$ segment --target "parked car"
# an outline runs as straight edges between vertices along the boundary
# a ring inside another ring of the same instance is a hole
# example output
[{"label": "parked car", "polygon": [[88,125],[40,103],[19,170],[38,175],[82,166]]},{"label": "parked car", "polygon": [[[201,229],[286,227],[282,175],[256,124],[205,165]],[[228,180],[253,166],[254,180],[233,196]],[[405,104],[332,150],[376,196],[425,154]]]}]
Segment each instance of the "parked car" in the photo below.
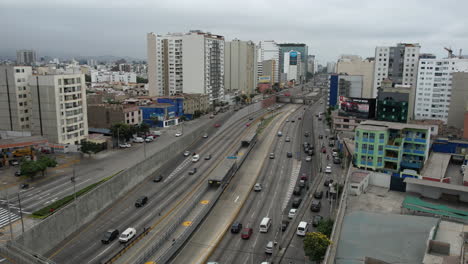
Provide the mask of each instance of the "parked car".
[{"label": "parked car", "polygon": [[324,147],[322,147],[322,153],[326,153],[326,148]]},{"label": "parked car", "polygon": [[148,197],[146,196],[142,196],[136,200],[135,205],[137,207],[141,207],[147,203],[148,199]]},{"label": "parked car", "polygon": [[298,208],[300,205],[302,201],[302,198],[296,197],[298,198],[294,198],[292,203],[292,207],[294,208]]},{"label": "parked car", "polygon": [[154,141],[154,138],[151,136],[149,136],[145,138],[145,142],[150,142]]},{"label": "parked car", "polygon": [[193,175],[197,172],[197,168],[193,168],[189,171],[189,175]]},{"label": "parked car", "polygon": [[287,228],[289,224],[289,221],[285,220],[284,219],[281,223],[281,230],[284,232]]},{"label": "parked car", "polygon": [[278,131],[277,136],[280,137],[282,136],[282,132],[280,131]]},{"label": "parked car", "polygon": [[301,178],[300,176],[300,180],[302,180],[307,181],[308,179],[307,174],[306,173],[302,173]]},{"label": "parked car", "polygon": [[175,133],[175,135],[174,133],[175,137],[179,137],[183,135],[183,133],[179,131]]},{"label": "parked car", "polygon": [[204,157],[206,158],[203,159],[207,160],[210,160],[212,157],[212,155],[210,154]]},{"label": "parked car", "polygon": [[253,120],[253,117],[249,117],[249,120]]},{"label": "parked car", "polygon": [[132,239],[136,234],[136,229],[131,227],[129,227],[120,235],[119,240],[121,243],[125,243]]},{"label": "parked car", "polygon": [[290,209],[289,214],[288,212],[288,217],[289,219],[293,219],[295,216],[297,212],[297,209]]},{"label": "parked car", "polygon": [[13,166],[19,166],[19,161],[15,159],[11,159],[13,160],[9,160],[10,165]]},{"label": "parked car", "polygon": [[313,156],[314,155],[314,151],[313,148],[309,148],[307,153],[309,156]]},{"label": "parked car", "polygon": [[231,233],[239,233],[242,229],[242,224],[239,222],[237,221],[233,223],[231,227]]},{"label": "parked car", "polygon": [[212,116],[211,114],[209,118],[211,119],[215,118],[214,117],[213,113]]},{"label": "parked car", "polygon": [[312,224],[315,228],[316,227],[318,226],[323,219],[323,217],[319,215],[316,215],[313,217]]},{"label": "parked car", "polygon": [[287,152],[287,156],[288,158],[292,158],[293,157],[292,152]]},{"label": "parked car", "polygon": [[339,155],[337,151],[333,151],[332,153],[332,157],[338,157],[338,155]]},{"label": "parked car", "polygon": [[306,185],[304,180],[300,180],[298,185],[300,188],[304,188]]},{"label": "parked car", "polygon": [[109,243],[119,236],[119,232],[118,229],[111,229],[107,231],[104,234],[103,239],[102,237],[101,241],[103,244],[107,244]]},{"label": "parked car", "polygon": [[327,165],[329,166],[326,166],[325,171],[325,173],[332,173],[332,170],[331,165]]},{"label": "parked car", "polygon": [[241,232],[241,238],[244,239],[249,239],[253,232],[253,229],[251,228],[243,228]]},{"label": "parked car", "polygon": [[127,143],[126,143],[119,144],[119,147],[122,148],[130,148],[131,146],[131,144]]},{"label": "parked car", "polygon": [[322,199],[323,195],[323,191],[316,191],[314,194],[314,198],[318,199]]},{"label": "parked car", "polygon": [[187,150],[182,154],[186,157],[188,157],[191,153],[191,152]]},{"label": "parked car", "polygon": [[25,189],[29,188],[29,184],[25,183],[21,184],[20,187],[21,189]]},{"label": "parked car", "polygon": [[160,175],[156,176],[153,180],[153,182],[158,182],[162,181],[163,177],[162,175]]},{"label": "parked car", "polygon": [[144,141],[145,140],[141,137],[135,137],[134,139],[133,137],[133,142],[136,143],[143,143]]},{"label": "parked car", "polygon": [[256,183],[254,186],[254,191],[256,192],[260,192],[262,189],[262,185],[260,183]]},{"label": "parked car", "polygon": [[249,127],[250,125],[250,123],[246,123],[246,127]]}]

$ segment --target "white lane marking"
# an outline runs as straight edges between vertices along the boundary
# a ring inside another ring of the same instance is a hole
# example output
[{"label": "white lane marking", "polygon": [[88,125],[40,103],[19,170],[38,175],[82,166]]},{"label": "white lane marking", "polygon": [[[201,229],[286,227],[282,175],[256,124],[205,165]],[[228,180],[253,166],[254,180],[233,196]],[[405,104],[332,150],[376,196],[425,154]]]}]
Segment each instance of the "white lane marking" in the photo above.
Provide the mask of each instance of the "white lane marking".
[{"label": "white lane marking", "polygon": [[239,197],[238,195],[234,201],[236,204],[237,202],[239,198]]},{"label": "white lane marking", "polygon": [[93,263],[93,261],[99,257],[111,248],[111,246],[109,246],[99,254],[97,255],[92,259],[87,263]]}]

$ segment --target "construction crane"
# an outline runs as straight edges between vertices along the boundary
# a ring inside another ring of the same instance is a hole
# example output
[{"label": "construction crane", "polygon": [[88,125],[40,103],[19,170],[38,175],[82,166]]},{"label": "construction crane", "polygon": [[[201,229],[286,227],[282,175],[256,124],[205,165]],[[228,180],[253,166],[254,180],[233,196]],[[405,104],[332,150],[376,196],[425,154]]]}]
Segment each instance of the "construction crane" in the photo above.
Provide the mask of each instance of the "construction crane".
[{"label": "construction crane", "polygon": [[453,50],[450,48],[444,47],[444,48],[448,53],[448,58],[452,58],[456,56],[453,55]]}]

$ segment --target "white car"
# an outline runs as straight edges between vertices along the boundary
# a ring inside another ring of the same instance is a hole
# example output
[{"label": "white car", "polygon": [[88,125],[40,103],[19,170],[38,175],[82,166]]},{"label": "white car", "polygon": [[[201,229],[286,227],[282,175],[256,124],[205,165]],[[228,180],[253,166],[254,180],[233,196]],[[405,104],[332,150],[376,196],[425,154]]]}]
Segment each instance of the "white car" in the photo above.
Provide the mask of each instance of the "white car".
[{"label": "white car", "polygon": [[326,166],[325,171],[325,173],[332,173],[332,170],[331,165],[327,165],[329,166]]},{"label": "white car", "polygon": [[187,150],[182,154],[186,157],[188,157],[191,153],[191,152]]},{"label": "white car", "polygon": [[199,161],[200,157],[200,155],[198,154],[194,155],[192,157],[192,162],[194,162],[194,163]]},{"label": "white car", "polygon": [[175,135],[175,137],[179,137],[183,135],[182,132],[176,132]]},{"label": "white car", "polygon": [[119,144],[119,147],[122,148],[130,148],[131,146],[131,144],[127,143],[126,143]]},{"label": "white car", "polygon": [[131,227],[129,228],[128,228],[120,235],[119,240],[121,243],[125,243],[132,239],[136,234],[136,229]]},{"label": "white car", "polygon": [[254,191],[257,192],[261,191],[262,189],[262,185],[260,183],[256,183],[254,187]]},{"label": "white car", "polygon": [[332,153],[332,157],[338,157],[338,152],[334,151]]},{"label": "white car", "polygon": [[306,158],[306,162],[310,162],[312,159],[312,157],[311,156],[307,156]]},{"label": "white car", "polygon": [[143,143],[144,141],[145,140],[141,137],[135,137],[134,139],[133,137],[133,142],[136,143]]},{"label": "white car", "polygon": [[289,220],[290,219],[294,218],[297,212],[297,209],[290,209],[288,216]]},{"label": "white car", "polygon": [[145,141],[147,142],[151,142],[155,139],[151,136],[149,136],[145,138]]},{"label": "white car", "polygon": [[203,138],[208,138],[208,134],[206,132],[203,136]]}]

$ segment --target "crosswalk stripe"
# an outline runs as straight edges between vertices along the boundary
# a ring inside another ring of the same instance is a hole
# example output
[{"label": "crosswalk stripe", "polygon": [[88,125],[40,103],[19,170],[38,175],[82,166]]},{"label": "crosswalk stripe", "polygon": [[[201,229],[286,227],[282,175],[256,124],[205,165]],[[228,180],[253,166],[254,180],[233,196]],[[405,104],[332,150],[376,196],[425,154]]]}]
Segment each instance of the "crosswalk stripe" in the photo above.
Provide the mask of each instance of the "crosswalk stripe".
[{"label": "crosswalk stripe", "polygon": [[[0,228],[8,224],[9,224],[10,219],[9,218],[9,214],[8,210],[4,209],[5,208],[0,208]],[[13,222],[19,219],[20,217],[17,215],[13,213],[10,213],[11,217],[11,222]]]}]

